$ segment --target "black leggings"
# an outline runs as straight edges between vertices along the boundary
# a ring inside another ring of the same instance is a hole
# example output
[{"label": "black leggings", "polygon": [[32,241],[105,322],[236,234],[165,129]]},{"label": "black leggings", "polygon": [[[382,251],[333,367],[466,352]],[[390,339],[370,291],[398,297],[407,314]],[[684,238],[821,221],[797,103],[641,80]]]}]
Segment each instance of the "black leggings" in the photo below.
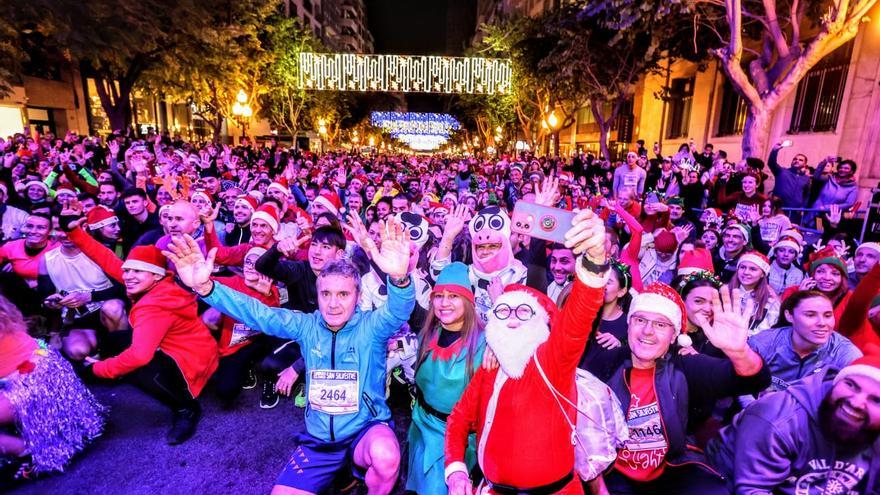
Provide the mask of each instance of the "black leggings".
[{"label": "black leggings", "polygon": [[277,382],[278,374],[284,369],[291,366],[302,376],[304,369],[304,364],[299,346],[296,342],[279,338],[271,337],[272,345],[272,350],[260,363],[257,370],[266,382],[273,383]]},{"label": "black leggings", "polygon": [[239,349],[235,353],[220,358],[219,365],[212,379],[216,387],[217,394],[222,401],[229,403],[235,400],[240,393],[247,377],[248,370],[254,367],[254,365],[272,351],[275,343],[272,337],[264,335],[256,335],[249,344]]},{"label": "black leggings", "polygon": [[[192,409],[198,407],[198,402],[192,395],[183,374],[175,361],[169,355],[158,349],[149,363],[124,376],[123,380],[136,386],[174,411],[185,409]],[[130,346],[131,342],[132,330],[110,332],[105,340],[103,349],[106,353],[105,358],[117,355]]]},{"label": "black leggings", "polygon": [[660,477],[649,482],[636,482],[614,470],[605,476],[605,483],[611,495],[643,495],[666,494],[693,495],[729,495],[724,478],[695,463],[666,467]]}]

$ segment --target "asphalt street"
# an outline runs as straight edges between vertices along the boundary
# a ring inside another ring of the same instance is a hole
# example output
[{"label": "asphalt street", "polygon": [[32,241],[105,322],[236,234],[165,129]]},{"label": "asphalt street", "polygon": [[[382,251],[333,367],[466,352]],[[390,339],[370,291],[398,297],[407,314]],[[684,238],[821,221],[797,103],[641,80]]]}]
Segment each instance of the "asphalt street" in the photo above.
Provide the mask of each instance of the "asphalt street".
[{"label": "asphalt street", "polygon": [[[163,439],[170,424],[170,412],[161,405],[130,385],[97,385],[92,387],[100,401],[111,409],[105,433],[85,451],[76,457],[64,473],[25,482],[5,491],[18,495],[58,495],[101,494],[151,495],[160,494],[268,494],[293,449],[295,434],[304,429],[303,410],[294,406],[293,400],[284,398],[276,408],[269,410],[259,409],[259,388],[243,391],[235,410],[223,411],[209,386],[201,400],[204,414],[195,437],[180,446],[168,446]],[[403,494],[406,430],[409,425],[408,406],[403,389],[396,389],[391,402],[398,437],[404,450],[401,475],[394,494]],[[365,487],[360,486],[347,493],[366,493]],[[339,493],[342,489],[334,488],[330,493]],[[340,485],[350,480],[340,479]]]}]

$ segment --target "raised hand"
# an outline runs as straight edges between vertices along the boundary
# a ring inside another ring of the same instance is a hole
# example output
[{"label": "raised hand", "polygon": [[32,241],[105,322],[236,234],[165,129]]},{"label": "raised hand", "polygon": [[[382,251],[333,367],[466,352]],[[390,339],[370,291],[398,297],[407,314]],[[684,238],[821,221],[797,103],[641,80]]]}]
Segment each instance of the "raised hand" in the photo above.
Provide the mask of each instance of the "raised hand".
[{"label": "raised hand", "polygon": [[837,226],[840,222],[842,217],[842,213],[839,205],[833,204],[829,206],[829,211],[827,215],[830,222],[832,226]]},{"label": "raised hand", "polygon": [[610,350],[622,346],[622,342],[612,334],[607,332],[597,332],[596,337],[597,343],[606,350]]},{"label": "raised hand", "polygon": [[605,239],[605,225],[601,218],[589,209],[585,209],[578,212],[572,220],[572,227],[564,234],[565,242],[565,246],[571,249],[575,255],[585,254],[592,263],[599,264],[603,264],[606,262]]},{"label": "raised hand", "polygon": [[554,206],[560,200],[559,185],[559,180],[552,171],[548,177],[547,177],[538,185],[535,196],[535,203],[544,206]]},{"label": "raised hand", "polygon": [[210,251],[206,260],[195,240],[190,235],[186,234],[182,237],[174,237],[168,245],[168,250],[161,251],[175,266],[178,277],[182,283],[191,288],[201,295],[207,295],[211,290],[213,285],[210,279],[214,266],[214,260],[218,249],[214,248]]},{"label": "raised hand", "polygon": [[[348,212],[346,216],[347,223],[343,224],[343,227],[349,231],[357,244],[360,246],[369,254],[368,246],[372,249],[376,248],[375,242],[370,237],[367,230],[360,217],[355,212]],[[373,245],[370,247],[370,242]]]},{"label": "raised hand", "polygon": [[220,201],[212,208],[208,206],[207,213],[199,212],[199,218],[202,224],[206,225],[211,224],[218,218],[221,206]]},{"label": "raised hand", "polygon": [[108,143],[108,148],[110,152],[112,157],[115,158],[118,156],[119,149],[119,145],[115,140],[110,140]]},{"label": "raised hand", "polygon": [[469,216],[469,212],[466,205],[461,204],[456,206],[452,213],[447,218],[443,236],[449,239],[454,239],[462,231]]},{"label": "raised hand", "polygon": [[310,239],[310,235],[306,235],[301,237],[287,237],[278,241],[276,244],[276,248],[287,258],[293,258],[296,253],[304,243]]},{"label": "raised hand", "polygon": [[752,300],[748,300],[743,305],[742,296],[742,291],[738,289],[729,290],[722,288],[720,298],[718,292],[712,292],[713,319],[711,323],[701,312],[693,315],[694,320],[703,331],[710,342],[716,347],[729,355],[743,352],[749,348],[747,343],[749,327],[749,322],[754,310],[754,304]]},{"label": "raised hand", "polygon": [[407,275],[407,270],[409,265],[411,240],[408,233],[401,223],[390,217],[383,224],[381,235],[381,248],[377,248],[374,242],[368,243],[369,249],[365,248],[381,271],[393,278],[402,278]]}]

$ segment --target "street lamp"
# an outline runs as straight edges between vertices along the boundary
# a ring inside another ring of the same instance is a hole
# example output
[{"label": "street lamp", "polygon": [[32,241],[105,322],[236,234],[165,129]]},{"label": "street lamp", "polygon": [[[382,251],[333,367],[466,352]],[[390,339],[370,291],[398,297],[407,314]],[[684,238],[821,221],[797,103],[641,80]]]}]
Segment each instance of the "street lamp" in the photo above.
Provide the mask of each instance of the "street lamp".
[{"label": "street lamp", "polygon": [[559,155],[559,136],[558,134],[560,122],[555,114],[555,110],[548,115],[547,120],[547,124],[552,132],[551,137],[553,142],[554,154],[557,158]]},{"label": "street lamp", "polygon": [[233,115],[242,130],[242,136],[239,143],[243,140],[247,133],[247,124],[253,113],[252,109],[248,103],[248,95],[242,90],[239,91],[236,97],[236,101],[233,105],[232,110]]}]

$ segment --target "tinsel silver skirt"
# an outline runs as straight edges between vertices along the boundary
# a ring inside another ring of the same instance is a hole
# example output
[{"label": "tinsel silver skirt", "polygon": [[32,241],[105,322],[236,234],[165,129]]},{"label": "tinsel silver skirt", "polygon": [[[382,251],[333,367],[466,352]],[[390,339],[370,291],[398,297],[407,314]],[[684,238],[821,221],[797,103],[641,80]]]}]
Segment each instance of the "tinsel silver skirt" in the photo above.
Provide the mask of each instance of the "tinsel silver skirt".
[{"label": "tinsel silver skirt", "polygon": [[62,471],[71,458],[102,433],[105,421],[106,410],[75,374],[70,364],[56,351],[48,348],[41,341],[41,348],[35,351],[31,359],[32,366],[28,366],[4,378],[0,393],[9,399],[16,412],[16,425],[32,459],[35,472],[42,473]]}]

